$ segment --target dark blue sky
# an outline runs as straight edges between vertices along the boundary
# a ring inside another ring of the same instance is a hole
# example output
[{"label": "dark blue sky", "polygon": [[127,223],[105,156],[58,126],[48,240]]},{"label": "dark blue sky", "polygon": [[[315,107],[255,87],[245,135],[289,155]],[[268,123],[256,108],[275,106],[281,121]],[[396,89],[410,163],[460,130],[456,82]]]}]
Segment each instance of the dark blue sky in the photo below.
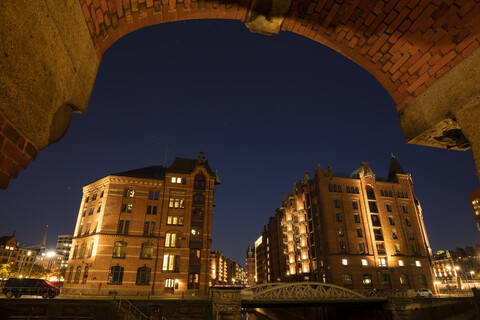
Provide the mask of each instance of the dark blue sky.
[{"label": "dark blue sky", "polygon": [[373,76],[351,61],[330,49],[311,40],[289,32],[269,37],[250,33],[244,25],[236,21],[211,20],[169,23],[136,31],[117,41],[103,56],[87,114],[74,115],[68,132],[60,142],[41,151],[37,159],[11,183],[8,189],[0,192],[1,236],[17,230],[17,239],[24,245],[33,245],[40,242],[45,224],[49,225],[48,244],[53,247],[58,234],[72,234],[80,203],[83,186],[108,174],[151,165],[163,164],[166,144],[168,145],[167,164],[171,164],[175,156],[196,158],[203,150],[213,169],[217,169],[223,183],[216,190],[213,224],[213,250],[218,250],[244,265],[246,247],[257,239],[268,219],[307,169],[311,174],[318,163],[339,172],[351,172],[358,168],[361,162],[368,162],[377,175],[386,176],[392,151],[405,170],[412,174],[416,193],[422,205],[429,239],[434,250],[480,243],[467,196],[470,191],[479,187],[471,152],[460,152],[409,145],[404,142],[393,100]]}]

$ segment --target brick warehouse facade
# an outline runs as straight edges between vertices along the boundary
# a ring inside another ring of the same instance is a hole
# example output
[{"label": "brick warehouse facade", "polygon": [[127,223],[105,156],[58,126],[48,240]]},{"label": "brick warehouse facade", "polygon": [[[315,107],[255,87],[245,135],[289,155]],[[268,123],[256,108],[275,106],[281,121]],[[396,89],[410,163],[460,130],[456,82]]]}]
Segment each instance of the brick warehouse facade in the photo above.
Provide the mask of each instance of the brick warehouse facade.
[{"label": "brick warehouse facade", "polygon": [[84,187],[82,201],[79,212],[69,259],[64,290],[69,293],[107,294],[115,292],[130,295],[145,295],[182,294],[186,292],[205,293],[208,288],[209,274],[208,260],[210,255],[211,237],[211,227],[214,187],[220,182],[201,152],[198,159],[176,158],[171,167],[153,166],[109,175]]},{"label": "brick warehouse facade", "polygon": [[[290,31],[324,44],[356,62],[374,76],[384,87],[395,101],[404,136],[408,143],[465,150],[472,146],[478,173],[480,169],[480,135],[477,125],[480,119],[478,74],[480,70],[479,40],[480,36],[480,2],[473,0],[399,0],[379,1],[357,0],[336,1],[330,0],[274,0],[267,6],[260,0],[197,1],[187,0],[82,0],[67,2],[39,2],[34,5],[24,0],[20,2],[3,1],[0,5],[0,19],[5,27],[1,29],[4,58],[0,64],[0,114],[11,123],[14,132],[28,142],[24,145],[7,137],[15,147],[0,140],[0,188],[6,188],[10,179],[16,177],[19,169],[24,169],[29,161],[35,158],[36,152],[61,139],[68,127],[72,112],[85,113],[103,53],[119,38],[140,28],[160,23],[193,19],[233,19],[243,21],[250,30],[267,34]],[[0,138],[8,135],[2,130]],[[32,26],[32,19],[38,22]]]},{"label": "brick warehouse facade", "polygon": [[257,264],[257,283],[304,281],[314,281],[331,283],[353,289],[381,288],[386,289],[410,289],[429,288],[433,290],[432,263],[432,255],[424,225],[422,211],[413,189],[412,178],[402,170],[396,159],[392,157],[388,179],[377,178],[366,162],[350,175],[333,173],[330,167],[324,172],[319,165],[312,180],[306,172],[302,181],[296,182],[291,194],[284,198],[282,207],[276,210],[275,216],[271,218],[261,237],[258,247],[263,247],[261,257],[265,261]]}]

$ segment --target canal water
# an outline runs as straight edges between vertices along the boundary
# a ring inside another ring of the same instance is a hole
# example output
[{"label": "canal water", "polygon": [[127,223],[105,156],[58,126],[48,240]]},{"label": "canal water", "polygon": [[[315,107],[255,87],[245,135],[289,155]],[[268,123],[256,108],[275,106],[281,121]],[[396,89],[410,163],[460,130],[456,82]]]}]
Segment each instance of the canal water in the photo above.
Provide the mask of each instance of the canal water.
[{"label": "canal water", "polygon": [[341,306],[329,305],[331,306],[291,307],[281,307],[253,308],[245,309],[242,320],[337,320],[335,319],[344,320],[379,320],[390,319],[391,315],[380,306],[376,305],[372,305],[354,306],[356,305]]}]

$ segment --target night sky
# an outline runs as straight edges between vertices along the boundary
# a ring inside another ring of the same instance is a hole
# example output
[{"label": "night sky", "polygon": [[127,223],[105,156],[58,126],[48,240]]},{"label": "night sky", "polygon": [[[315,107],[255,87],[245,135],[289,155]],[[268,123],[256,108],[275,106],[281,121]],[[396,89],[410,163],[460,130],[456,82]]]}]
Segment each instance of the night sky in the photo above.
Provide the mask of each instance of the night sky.
[{"label": "night sky", "polygon": [[212,250],[218,250],[244,265],[246,248],[256,240],[275,209],[307,170],[312,174],[319,163],[325,168],[330,164],[335,172],[351,172],[367,161],[377,176],[386,177],[391,153],[395,154],[405,171],[412,174],[416,194],[422,205],[429,240],[434,251],[479,243],[480,239],[468,201],[468,193],[479,186],[471,153],[409,145],[404,142],[394,102],[374,77],[353,62],[332,50],[307,38],[288,32],[269,37],[252,33],[239,21],[210,20],[169,23],[141,29],[120,39],[103,56],[87,114],[73,116],[69,130],[61,141],[40,152],[36,160],[0,193],[1,235],[9,235],[16,229],[16,238],[24,247],[40,243],[45,225],[49,225],[47,246],[54,248],[57,234],[73,234],[82,195],[82,187],[109,174],[147,166],[164,164],[165,150],[168,145],[167,165],[171,164],[175,156],[195,159],[202,150],[213,169],[217,169],[222,182],[215,191]]}]

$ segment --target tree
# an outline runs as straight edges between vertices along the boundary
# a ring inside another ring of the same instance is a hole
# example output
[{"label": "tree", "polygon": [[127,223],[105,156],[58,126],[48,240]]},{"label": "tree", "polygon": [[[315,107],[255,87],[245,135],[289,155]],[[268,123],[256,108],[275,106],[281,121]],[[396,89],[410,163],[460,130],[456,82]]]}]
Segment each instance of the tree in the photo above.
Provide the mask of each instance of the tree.
[{"label": "tree", "polygon": [[2,263],[4,264],[0,264],[0,276],[3,278],[7,278],[16,277],[17,271],[18,273],[18,265],[14,264],[10,264]]}]

